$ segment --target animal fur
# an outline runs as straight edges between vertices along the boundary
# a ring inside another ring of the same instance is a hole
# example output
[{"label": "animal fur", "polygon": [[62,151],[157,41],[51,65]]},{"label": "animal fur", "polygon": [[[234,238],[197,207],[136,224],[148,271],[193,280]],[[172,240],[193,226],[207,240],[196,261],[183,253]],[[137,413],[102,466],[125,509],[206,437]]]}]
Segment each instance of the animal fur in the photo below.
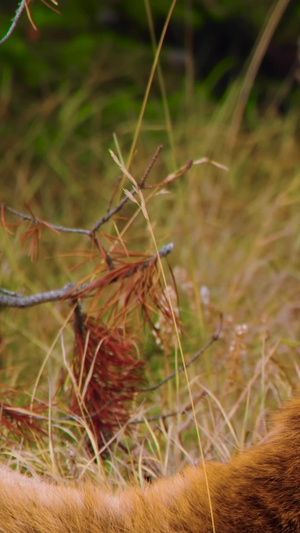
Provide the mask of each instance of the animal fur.
[{"label": "animal fur", "polygon": [[[143,490],[139,488],[129,488],[122,492],[114,494],[88,483],[77,488],[61,485],[49,484],[38,479],[19,475],[6,468],[0,469],[0,533],[7,533],[207,533],[213,531],[211,515],[202,465],[187,468],[172,478],[160,480]],[[210,462],[205,464],[209,487],[216,533],[285,533],[300,532],[300,397],[290,402],[275,418],[275,428],[264,443],[243,452],[226,465]]]}]

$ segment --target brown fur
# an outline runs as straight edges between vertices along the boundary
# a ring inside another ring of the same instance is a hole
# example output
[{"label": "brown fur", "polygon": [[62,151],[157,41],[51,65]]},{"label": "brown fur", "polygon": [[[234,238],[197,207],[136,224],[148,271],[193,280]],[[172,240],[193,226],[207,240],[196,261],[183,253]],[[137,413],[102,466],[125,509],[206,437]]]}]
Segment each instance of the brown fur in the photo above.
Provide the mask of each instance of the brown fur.
[{"label": "brown fur", "polygon": [[[163,533],[167,532],[206,533],[213,531],[206,485],[203,473],[203,466],[185,468],[182,473],[168,479],[160,480],[144,490],[137,488],[129,488],[117,494],[109,493],[91,484],[85,484],[78,488],[51,484],[14,473],[5,467],[0,472],[0,533]],[[290,402],[275,418],[275,428],[264,443],[243,452],[226,465],[210,462],[205,464],[210,490],[216,533],[285,533],[300,532],[300,398]]]}]

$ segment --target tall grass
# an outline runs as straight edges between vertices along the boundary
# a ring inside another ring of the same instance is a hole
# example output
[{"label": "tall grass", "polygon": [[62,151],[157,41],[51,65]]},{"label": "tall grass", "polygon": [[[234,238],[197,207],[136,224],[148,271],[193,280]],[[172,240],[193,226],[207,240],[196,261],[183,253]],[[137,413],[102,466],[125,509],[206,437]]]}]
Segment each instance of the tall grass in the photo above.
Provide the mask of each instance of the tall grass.
[{"label": "tall grass", "polygon": [[[158,144],[165,143],[165,149],[150,175],[153,183],[174,170],[175,159],[179,165],[205,156],[229,167],[228,172],[209,164],[197,165],[163,194],[158,194],[149,202],[141,191],[139,216],[133,218],[133,206],[128,207],[110,231],[120,234],[133,248],[153,251],[168,239],[174,241],[175,249],[170,260],[177,283],[181,325],[170,330],[162,324],[163,343],[158,347],[149,330],[144,333],[143,357],[147,362],[147,380],[154,384],[189,359],[211,336],[218,326],[220,311],[225,315],[221,337],[183,373],[178,373],[167,385],[152,392],[137,395],[132,409],[131,430],[122,426],[100,456],[88,426],[80,419],[70,419],[68,411],[57,419],[55,412],[55,385],[62,367],[66,366],[73,342],[72,335],[66,328],[66,305],[50,304],[24,311],[10,309],[2,311],[2,384],[12,386],[22,382],[28,396],[32,395],[40,368],[44,370],[37,392],[48,405],[48,417],[44,425],[46,436],[33,435],[31,441],[12,440],[8,431],[1,432],[3,459],[16,466],[58,477],[98,476],[105,483],[121,486],[134,477],[141,483],[158,475],[171,473],[199,457],[198,430],[205,458],[226,461],[233,451],[258,440],[265,434],[269,409],[281,404],[297,385],[299,374],[299,279],[298,266],[299,238],[300,158],[297,140],[298,122],[294,113],[281,117],[273,113],[263,114],[248,115],[233,147],[228,134],[239,88],[232,86],[223,102],[215,105],[207,102],[204,91],[195,91],[193,109],[189,113],[183,97],[173,94],[168,100],[150,99],[140,115],[136,97],[116,88],[111,94],[106,91],[106,80],[114,78],[116,66],[112,61],[105,72],[92,72],[76,91],[64,85],[42,101],[36,101],[5,117],[7,129],[1,140],[4,155],[0,163],[2,201],[20,210],[26,202],[37,216],[57,224],[87,227],[105,212],[120,170],[109,155],[108,148],[118,149],[119,160],[128,161],[132,178],[139,181]],[[23,251],[18,229],[14,239],[1,233],[2,261],[0,267],[2,282],[9,290],[33,292],[59,287],[75,277],[72,268],[77,261],[69,256],[74,249],[84,250],[84,239],[50,234],[42,239],[39,260],[32,264]],[[157,91],[170,89],[160,70]],[[166,286],[171,281],[163,262],[160,266]],[[125,189],[130,188],[126,171],[121,167]],[[95,454],[87,452],[86,439]],[[170,299],[175,315],[177,303]]]}]

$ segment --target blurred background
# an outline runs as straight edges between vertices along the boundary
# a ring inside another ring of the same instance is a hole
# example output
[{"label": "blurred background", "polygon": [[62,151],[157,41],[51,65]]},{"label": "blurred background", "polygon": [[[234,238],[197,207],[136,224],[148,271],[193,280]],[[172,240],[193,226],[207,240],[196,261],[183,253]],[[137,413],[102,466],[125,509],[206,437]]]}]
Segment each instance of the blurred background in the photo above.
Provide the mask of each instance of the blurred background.
[{"label": "blurred background", "polygon": [[[151,61],[151,40],[146,3],[135,0],[129,3],[121,0],[84,1],[66,1],[62,3],[49,3],[49,9],[40,1],[29,2],[28,8],[37,31],[29,24],[24,11],[13,38],[6,43],[1,52],[2,87],[18,83],[23,93],[44,96],[64,81],[77,86],[93,70],[95,78],[100,79],[109,63],[117,79],[117,72],[121,69],[123,89],[129,91],[128,85],[134,85],[130,68],[131,62],[148,53]],[[186,0],[177,3],[171,18],[164,44],[162,56],[164,71],[173,76],[172,93],[181,92],[193,80],[197,88],[201,85],[206,88],[208,98],[216,100],[224,96],[229,84],[245,71],[246,64],[262,29],[269,20],[276,1],[252,2]],[[299,36],[299,3],[293,0],[289,2],[278,2],[277,7],[284,3],[278,26],[263,58],[253,97],[263,105],[270,104],[270,99],[278,97],[277,90],[291,73],[297,61],[297,40]],[[149,4],[157,38],[159,37],[171,4],[169,0],[152,0]],[[2,0],[1,5],[1,30],[3,35],[8,28],[17,6],[17,2]],[[283,108],[291,102],[291,93],[288,98],[276,103]],[[124,63],[127,56],[128,79],[123,74]],[[148,75],[148,66],[145,62],[140,74]]]},{"label": "blurred background", "polygon": [[[153,40],[158,41],[171,4],[169,0],[134,1],[109,0],[65,1],[57,6],[50,1],[48,6],[38,0],[28,3],[30,22],[24,10],[13,36],[1,46],[0,82],[1,114],[0,132],[3,157],[0,169],[1,179],[12,187],[22,183],[22,201],[29,201],[38,194],[54,200],[56,185],[68,183],[68,199],[72,198],[71,175],[79,182],[89,174],[89,184],[93,182],[92,175],[107,173],[105,159],[115,131],[124,150],[129,150],[153,61]],[[163,73],[155,76],[144,115],[138,150],[152,153],[153,144],[164,144],[165,161],[169,170],[185,160],[186,156],[196,158],[199,154],[211,157],[215,154],[229,162],[241,124],[243,132],[260,129],[262,121],[279,120],[298,112],[299,84],[299,4],[296,0],[279,2],[184,0],[175,5],[167,30],[160,57],[160,67]],[[18,3],[4,0],[1,2],[0,23],[1,35],[5,35]],[[16,179],[14,163],[21,160],[24,179]],[[162,89],[162,77],[168,108],[168,119]],[[35,170],[29,182],[25,176],[30,171]],[[251,58],[261,50],[251,66]]]}]

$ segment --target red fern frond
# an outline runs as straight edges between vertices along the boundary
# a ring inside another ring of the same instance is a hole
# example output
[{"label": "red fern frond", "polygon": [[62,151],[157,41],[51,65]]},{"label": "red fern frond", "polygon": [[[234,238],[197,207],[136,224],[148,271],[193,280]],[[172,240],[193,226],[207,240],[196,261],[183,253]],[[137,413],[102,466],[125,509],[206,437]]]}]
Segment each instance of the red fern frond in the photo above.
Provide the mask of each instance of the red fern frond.
[{"label": "red fern frond", "polygon": [[34,440],[34,435],[37,433],[47,435],[47,431],[43,427],[45,418],[47,420],[47,406],[41,402],[35,401],[33,406],[22,405],[17,405],[20,401],[21,394],[20,390],[1,386],[0,417],[0,425],[5,427],[7,431],[6,437],[10,437],[12,439],[23,437],[25,437],[27,441]]},{"label": "red fern frond", "polygon": [[136,389],[143,379],[143,371],[144,363],[136,358],[136,346],[133,340],[130,340],[121,327],[108,328],[103,324],[81,312],[79,304],[74,313],[75,353],[73,364],[73,370],[78,389],[72,392],[71,404],[73,412],[88,417],[100,447],[114,434],[117,429],[128,421],[130,407],[132,403]]}]

